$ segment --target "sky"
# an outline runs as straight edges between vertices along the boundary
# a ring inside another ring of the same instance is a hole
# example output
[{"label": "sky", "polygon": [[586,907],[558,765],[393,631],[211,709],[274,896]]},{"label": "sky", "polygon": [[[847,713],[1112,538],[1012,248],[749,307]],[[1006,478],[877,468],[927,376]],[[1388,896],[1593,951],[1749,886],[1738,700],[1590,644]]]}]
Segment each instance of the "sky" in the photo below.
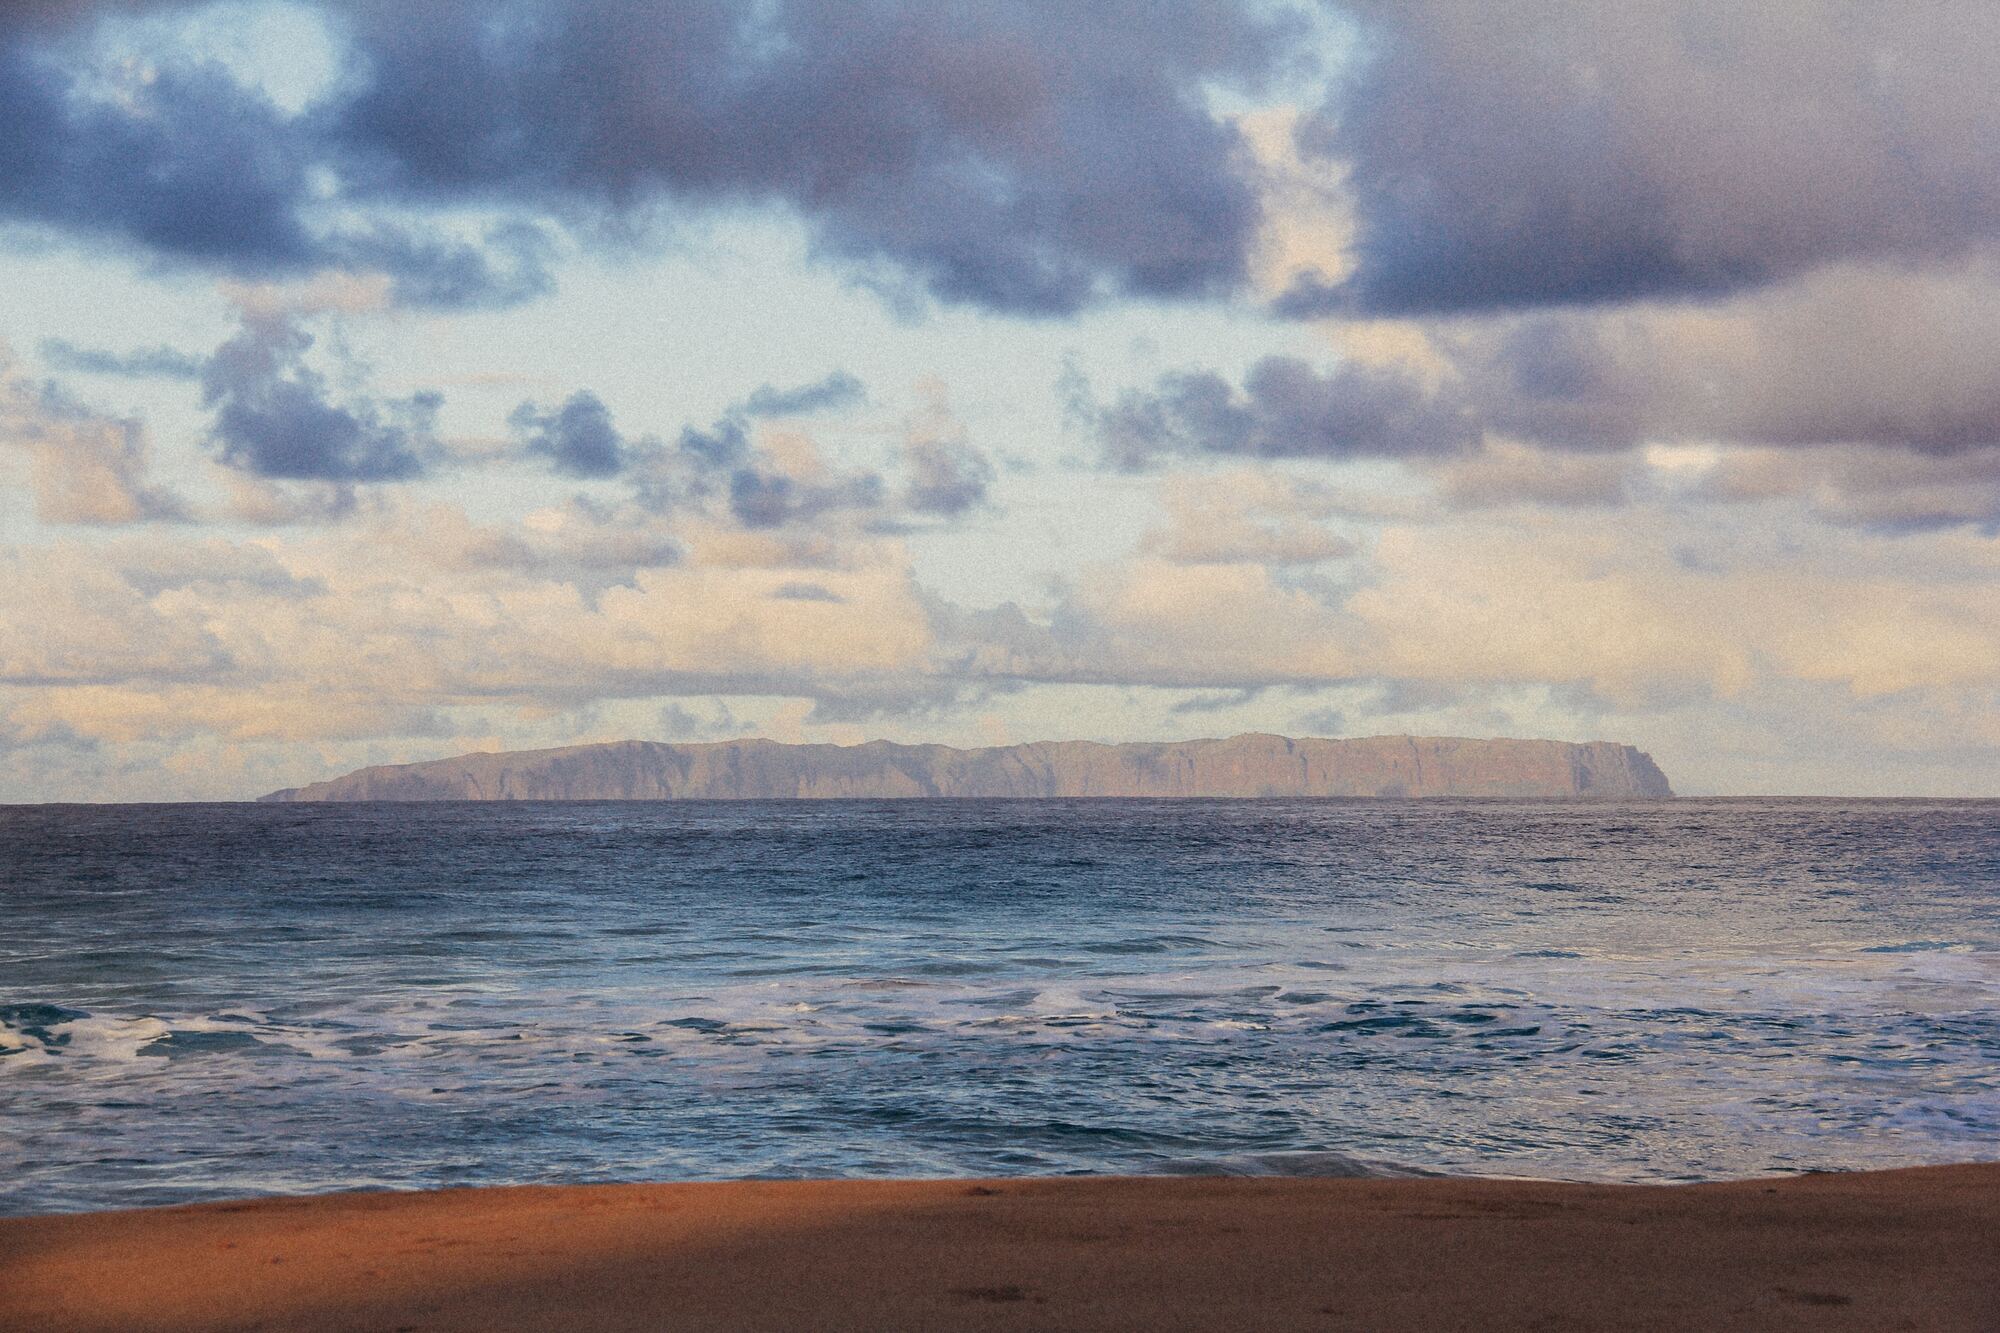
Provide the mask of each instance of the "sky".
[{"label": "sky", "polygon": [[370,764],[616,739],[946,742],[1406,733],[1623,740],[1653,753],[1683,794],[2000,795],[2000,82],[2000,8],[1975,0],[1809,4],[1216,0],[674,0],[315,0],[301,3],[15,0],[0,8],[0,801],[240,799]]}]

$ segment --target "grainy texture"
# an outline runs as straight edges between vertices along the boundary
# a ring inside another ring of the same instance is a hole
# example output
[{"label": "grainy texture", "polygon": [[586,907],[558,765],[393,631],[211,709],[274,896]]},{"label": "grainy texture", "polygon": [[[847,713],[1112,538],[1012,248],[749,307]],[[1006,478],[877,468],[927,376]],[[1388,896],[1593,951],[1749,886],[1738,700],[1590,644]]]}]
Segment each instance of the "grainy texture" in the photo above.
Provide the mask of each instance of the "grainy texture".
[{"label": "grainy texture", "polygon": [[687,745],[632,741],[533,751],[473,754],[423,763],[366,768],[332,780],[269,794],[265,801],[363,800],[1158,797],[1451,797],[1622,798],[1671,796],[1669,782],[1649,756],[1627,745],[1604,742],[1577,744],[1539,740],[1382,737],[1336,740],[1248,734],[1220,740],[1113,745],[1084,742],[1047,742],[970,750],[876,742],[855,746],[791,745],[759,739]]},{"label": "grainy texture", "polygon": [[679,1184],[348,1195],[0,1221],[0,1330],[388,1329],[1163,1329],[1982,1330],[2000,1329],[2000,1164],[1668,1187],[1467,1180],[1134,1179]]}]

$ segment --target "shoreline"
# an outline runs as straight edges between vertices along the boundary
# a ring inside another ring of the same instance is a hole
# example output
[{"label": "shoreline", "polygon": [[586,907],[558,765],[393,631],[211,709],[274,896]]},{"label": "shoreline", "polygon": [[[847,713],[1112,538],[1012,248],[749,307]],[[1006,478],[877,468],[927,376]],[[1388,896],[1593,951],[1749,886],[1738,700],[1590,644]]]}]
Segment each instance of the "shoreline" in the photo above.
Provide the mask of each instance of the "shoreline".
[{"label": "shoreline", "polygon": [[984,1180],[841,1180],[506,1187],[337,1194],[0,1219],[0,1330],[389,1329],[905,1328],[1271,1328],[2000,1329],[2000,1162],[1677,1185],[1608,1185],[1484,1178],[1086,1177]]}]

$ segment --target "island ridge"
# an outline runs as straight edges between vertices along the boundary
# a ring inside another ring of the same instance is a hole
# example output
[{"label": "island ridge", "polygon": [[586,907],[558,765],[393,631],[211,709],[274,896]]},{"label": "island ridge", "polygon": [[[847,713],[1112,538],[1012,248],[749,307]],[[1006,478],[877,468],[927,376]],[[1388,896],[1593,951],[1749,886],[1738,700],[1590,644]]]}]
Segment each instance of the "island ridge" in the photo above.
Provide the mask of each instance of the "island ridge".
[{"label": "island ridge", "polygon": [[876,741],[860,745],[788,744],[759,739],[687,744],[627,741],[528,751],[470,754],[420,763],[374,767],[259,798],[267,802],[329,801],[998,798],[1103,797],[1180,798],[1290,797],[1630,799],[1672,797],[1669,780],[1646,753],[1621,743],[1391,736],[1350,739],[1293,738],[1247,733],[1226,739],[1110,745],[1084,741],[1043,742],[973,749]]}]

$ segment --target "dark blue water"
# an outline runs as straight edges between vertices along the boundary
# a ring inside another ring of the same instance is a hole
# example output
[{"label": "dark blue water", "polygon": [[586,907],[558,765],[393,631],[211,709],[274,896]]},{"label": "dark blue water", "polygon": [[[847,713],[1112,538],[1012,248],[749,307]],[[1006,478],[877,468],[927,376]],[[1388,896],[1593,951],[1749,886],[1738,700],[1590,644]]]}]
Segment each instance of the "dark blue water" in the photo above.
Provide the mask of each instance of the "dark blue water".
[{"label": "dark blue water", "polygon": [[17,1213],[353,1187],[752,1176],[1396,1169],[1621,1180],[1674,1180],[2000,1157],[2000,802],[1694,801],[1639,804],[1113,801],[0,808],[0,1211]]}]

